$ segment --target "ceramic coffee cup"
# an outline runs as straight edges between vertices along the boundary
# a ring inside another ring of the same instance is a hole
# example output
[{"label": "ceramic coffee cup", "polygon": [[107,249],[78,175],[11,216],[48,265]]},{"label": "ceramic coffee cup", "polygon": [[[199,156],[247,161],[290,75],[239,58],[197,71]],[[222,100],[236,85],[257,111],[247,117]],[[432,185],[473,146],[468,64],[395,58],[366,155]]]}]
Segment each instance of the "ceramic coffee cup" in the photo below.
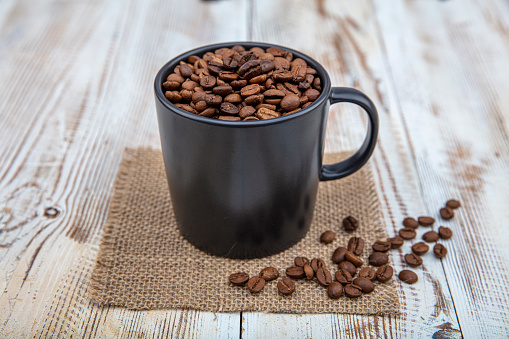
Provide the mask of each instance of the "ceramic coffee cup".
[{"label": "ceramic coffee cup", "polygon": [[[196,247],[210,254],[232,258],[254,258],[268,256],[287,249],[305,236],[311,224],[319,181],[340,179],[357,171],[366,163],[375,148],[378,132],[378,116],[375,106],[367,96],[353,88],[331,87],[331,81],[326,71],[318,62],[306,55],[286,47],[254,42],[232,42],[215,44],[194,49],[176,57],[163,66],[155,78],[155,92],[157,115],[164,160],[173,209],[182,235]],[[266,48],[275,46],[291,52],[316,70],[322,85],[322,93],[311,105],[295,113],[273,119],[254,121],[225,121],[199,116],[176,107],[164,95],[163,82],[179,63],[192,55],[202,55],[206,52],[239,44],[247,49],[254,47]],[[368,117],[367,135],[359,150],[348,159],[334,164],[322,164],[326,129],[330,105],[338,102],[348,102],[356,104],[363,108]]]}]

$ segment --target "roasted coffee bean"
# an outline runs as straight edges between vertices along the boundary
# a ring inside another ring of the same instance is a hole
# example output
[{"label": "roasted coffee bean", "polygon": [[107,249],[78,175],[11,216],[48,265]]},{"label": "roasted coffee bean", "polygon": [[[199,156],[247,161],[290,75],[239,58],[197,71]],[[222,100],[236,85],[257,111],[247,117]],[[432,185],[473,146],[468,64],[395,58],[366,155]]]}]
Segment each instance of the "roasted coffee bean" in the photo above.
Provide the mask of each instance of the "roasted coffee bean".
[{"label": "roasted coffee bean", "polygon": [[267,78],[267,76],[266,74],[262,74],[257,76],[256,76],[250,79],[249,82],[249,83],[254,84],[261,84],[265,82]]},{"label": "roasted coffee bean", "polygon": [[366,278],[362,277],[358,277],[354,279],[353,284],[360,287],[362,291],[362,292],[367,294],[373,292],[375,287],[374,283],[370,280]]},{"label": "roasted coffee bean", "polygon": [[376,270],[372,269],[369,267],[363,267],[359,272],[359,277],[361,277],[366,278],[372,280],[374,279],[376,274]]},{"label": "roasted coffee bean", "polygon": [[452,200],[448,200],[446,204],[446,207],[448,207],[452,209],[456,209],[460,207],[461,205],[461,204],[458,200],[450,199]]},{"label": "roasted coffee bean", "polygon": [[221,86],[217,86],[212,89],[213,93],[217,95],[226,96],[229,94],[231,94],[233,92],[233,88],[229,85],[223,85]]},{"label": "roasted coffee bean", "polygon": [[181,64],[179,69],[182,77],[188,78],[193,74],[193,70],[192,67],[187,64]]},{"label": "roasted coffee bean", "polygon": [[418,223],[423,226],[430,226],[434,224],[435,220],[434,218],[425,216],[422,216],[418,218]]},{"label": "roasted coffee bean", "polygon": [[192,90],[182,90],[180,93],[184,102],[187,101],[191,101],[193,92]]},{"label": "roasted coffee bean", "polygon": [[251,106],[246,106],[239,110],[239,115],[241,118],[245,118],[252,115],[256,112],[255,108]]},{"label": "roasted coffee bean", "polygon": [[264,288],[266,281],[262,278],[258,276],[253,276],[255,277],[252,277],[248,280],[247,285],[248,288],[251,293],[257,293],[261,291]]},{"label": "roasted coffee bean", "polygon": [[265,108],[262,107],[257,110],[256,115],[259,119],[263,119],[262,120],[275,118],[280,116],[280,113],[276,112],[276,111]]},{"label": "roasted coffee bean", "polygon": [[203,100],[201,101],[197,101],[199,102],[195,103],[195,109],[200,112],[201,112],[208,108],[208,107],[207,103]]},{"label": "roasted coffee bean", "polygon": [[427,242],[436,242],[439,238],[439,236],[437,232],[433,231],[429,231],[424,234],[423,233],[422,239]]},{"label": "roasted coffee bean", "polygon": [[295,266],[294,267],[290,267],[286,269],[286,275],[291,278],[294,279],[299,279],[304,278],[305,274],[303,267]]},{"label": "roasted coffee bean", "polygon": [[346,260],[345,257],[345,253],[348,251],[347,248],[343,247],[338,247],[333,253],[332,257],[332,261],[335,263],[339,263]]},{"label": "roasted coffee bean", "polygon": [[301,96],[299,99],[299,104],[302,105],[306,104],[308,101],[309,100],[308,97],[305,96]]},{"label": "roasted coffee bean", "polygon": [[215,108],[211,107],[202,111],[199,115],[201,116],[208,117],[212,117],[218,113],[218,110]]},{"label": "roasted coffee bean", "polygon": [[393,236],[395,237],[389,238],[386,240],[391,244],[391,248],[394,249],[400,248],[404,243],[404,239],[402,237],[398,236]]},{"label": "roasted coffee bean", "polygon": [[225,115],[219,115],[217,118],[217,119],[227,121],[241,121],[241,118],[237,116]]},{"label": "roasted coffee bean", "polygon": [[282,91],[275,89],[269,89],[265,91],[263,93],[265,99],[282,99],[285,95]]},{"label": "roasted coffee bean", "polygon": [[196,103],[200,101],[206,101],[207,92],[206,94],[203,90],[202,92],[196,92],[192,94],[192,102]]},{"label": "roasted coffee bean", "polygon": [[206,90],[212,89],[215,85],[216,87],[216,77],[209,75],[205,75],[200,81],[200,85]]},{"label": "roasted coffee bean", "polygon": [[299,102],[300,104],[299,97],[295,94],[289,94],[282,98],[282,99],[280,103],[281,108],[285,111],[291,111],[299,107]]},{"label": "roasted coffee bean", "polygon": [[224,114],[231,115],[235,115],[239,113],[239,110],[237,106],[229,102],[223,102],[220,107],[220,112]]},{"label": "roasted coffee bean", "polygon": [[335,277],[337,281],[344,285],[349,284],[353,282],[353,280],[352,276],[350,272],[344,269],[340,269],[335,273]]},{"label": "roasted coffee bean", "polygon": [[260,93],[261,89],[260,85],[256,84],[252,84],[244,87],[240,90],[240,93],[242,97],[247,97],[258,94]]},{"label": "roasted coffee bean", "polygon": [[400,237],[407,240],[412,239],[414,239],[416,236],[416,231],[412,228],[408,228],[408,227],[400,230],[399,233]]},{"label": "roasted coffee bean", "polygon": [[275,66],[274,62],[271,60],[262,60],[260,63],[262,73],[267,73],[273,70],[274,70]]},{"label": "roasted coffee bean", "polygon": [[246,284],[247,283],[249,279],[249,275],[247,273],[241,272],[237,272],[239,273],[234,273],[229,276],[229,282],[234,285],[238,286],[242,286]]},{"label": "roasted coffee bean", "polygon": [[335,238],[335,234],[333,231],[329,230],[328,230],[321,234],[320,240],[321,242],[327,244],[332,243]]},{"label": "roasted coffee bean", "polygon": [[182,84],[176,81],[167,81],[163,83],[164,88],[171,91],[172,90],[176,90],[180,88],[181,85]]},{"label": "roasted coffee bean", "polygon": [[165,93],[165,97],[169,99],[172,103],[177,103],[181,101],[182,99],[182,97],[178,91],[166,91]]},{"label": "roasted coffee bean", "polygon": [[377,252],[386,252],[390,250],[391,248],[391,243],[387,241],[384,241],[378,240],[372,245],[372,249]]},{"label": "roasted coffee bean", "polygon": [[245,118],[244,117],[243,121],[258,121],[259,119],[257,117],[253,116],[249,116]]},{"label": "roasted coffee bean", "polygon": [[232,81],[238,80],[238,74],[228,71],[222,71],[218,76],[220,80],[227,82],[234,82]]},{"label": "roasted coffee bean", "polygon": [[250,60],[240,66],[238,73],[240,76],[247,80],[259,75],[262,73],[262,69],[259,60]]},{"label": "roasted coffee bean", "polygon": [[228,95],[224,98],[224,102],[228,102],[236,104],[238,104],[242,102],[242,99],[240,95],[235,93],[233,93]]},{"label": "roasted coffee bean", "polygon": [[399,274],[399,279],[404,282],[409,284],[413,284],[417,282],[418,281],[418,277],[417,274],[410,270],[402,270]]},{"label": "roasted coffee bean", "polygon": [[312,258],[311,264],[310,264],[313,269],[314,272],[317,272],[318,269],[323,267],[324,269],[326,266],[326,265],[323,259],[319,258],[314,258],[313,260]]},{"label": "roasted coffee bean", "polygon": [[302,267],[304,267],[305,264],[309,264],[310,262],[308,258],[302,257],[296,257],[294,260],[295,266]]},{"label": "roasted coffee bean", "polygon": [[447,250],[442,244],[436,244],[433,249],[435,257],[440,258],[440,259],[445,257],[446,256],[448,251]]},{"label": "roasted coffee bean", "polygon": [[256,94],[258,95],[253,95],[249,96],[244,99],[246,105],[251,106],[256,106],[261,103],[263,102],[264,96],[260,94]]},{"label": "roasted coffee bean", "polygon": [[411,254],[406,254],[405,257],[404,257],[407,264],[413,267],[417,267],[422,265],[423,261],[419,256],[414,253],[409,253]]},{"label": "roasted coffee bean", "polygon": [[278,282],[277,287],[278,291],[282,294],[286,296],[291,295],[295,290],[295,283],[290,279],[285,277]]},{"label": "roasted coffee bean", "polygon": [[394,273],[394,271],[392,267],[388,265],[381,265],[376,272],[376,276],[377,280],[383,283],[384,283],[390,280],[392,277]]},{"label": "roasted coffee bean", "polygon": [[255,109],[258,110],[261,108],[265,108],[272,111],[276,111],[277,107],[275,105],[269,104],[260,104],[256,106]]},{"label": "roasted coffee bean", "polygon": [[353,216],[349,216],[343,219],[343,225],[346,231],[352,231],[358,228],[359,224],[358,220],[354,217]]},{"label": "roasted coffee bean", "polygon": [[341,270],[342,269],[348,271],[352,277],[355,276],[356,272],[356,267],[351,262],[347,261],[343,261],[338,264],[338,268]]},{"label": "roasted coffee bean", "polygon": [[348,250],[345,254],[345,259],[353,264],[357,267],[358,267],[362,266],[364,262],[357,256],[353,253],[349,251]]},{"label": "roasted coffee bean", "polygon": [[319,283],[323,286],[328,286],[332,281],[332,277],[330,271],[325,268],[326,267],[320,267],[316,272],[316,277]]},{"label": "roasted coffee bean", "polygon": [[178,107],[190,113],[197,114],[198,114],[198,111],[189,105],[187,104],[174,104]]},{"label": "roasted coffee bean", "polygon": [[177,82],[181,84],[185,82],[185,78],[181,75],[175,74],[170,74],[167,78],[166,80],[169,82]]},{"label": "roasted coffee bean", "polygon": [[344,289],[345,295],[350,298],[356,298],[361,296],[362,294],[362,288],[356,285],[352,284],[349,284],[344,287]]},{"label": "roasted coffee bean", "polygon": [[310,280],[314,278],[315,272],[314,272],[312,267],[308,264],[305,264],[303,267],[305,275],[307,280]]},{"label": "roasted coffee bean", "polygon": [[280,57],[275,57],[273,61],[273,62],[275,66],[275,70],[289,70],[290,68],[290,62],[284,58]]},{"label": "roasted coffee bean", "polygon": [[449,239],[452,237],[453,233],[451,229],[446,227],[440,226],[438,232],[440,238],[445,239]]},{"label": "roasted coffee bean", "polygon": [[440,209],[440,214],[443,219],[448,220],[454,217],[454,213],[453,209],[452,209],[448,207],[443,207],[445,208]]},{"label": "roasted coffee bean", "polygon": [[235,59],[228,57],[223,59],[223,67],[224,69],[232,71],[238,68],[239,64]]},{"label": "roasted coffee bean", "polygon": [[241,66],[245,64],[247,62],[252,60],[256,60],[257,58],[257,57],[254,53],[250,51],[243,54],[242,55],[239,60],[239,66]]},{"label": "roasted coffee bean", "polygon": [[319,91],[321,90],[321,82],[320,78],[316,77],[313,81],[312,87],[315,89]]},{"label": "roasted coffee bean", "polygon": [[230,85],[234,88],[239,89],[237,88],[241,88],[247,85],[247,80],[243,80],[243,79],[241,80],[237,80],[231,81]]},{"label": "roasted coffee bean", "polygon": [[271,281],[277,279],[279,276],[279,272],[276,268],[272,267],[267,267],[260,272],[259,276],[263,278],[266,281]]},{"label": "roasted coffee bean", "polygon": [[327,292],[327,293],[330,299],[338,299],[342,296],[343,292],[343,287],[340,283],[335,281],[336,282],[332,282],[328,285]]},{"label": "roasted coffee bean", "polygon": [[352,252],[356,255],[358,256],[362,254],[364,246],[364,242],[365,243],[363,239],[359,237],[353,237],[349,239],[348,246],[348,250]]},{"label": "roasted coffee bean", "polygon": [[422,242],[417,242],[419,243],[414,244],[411,248],[414,253],[418,255],[422,255],[428,252],[429,251],[429,247],[426,243]]},{"label": "roasted coffee bean", "polygon": [[388,263],[388,257],[386,253],[382,252],[374,252],[369,256],[368,261],[369,259],[369,264],[373,266],[380,266]]},{"label": "roasted coffee bean", "polygon": [[314,101],[320,96],[320,92],[318,90],[314,89],[307,89],[303,94],[303,95],[308,97],[309,101]]},{"label": "roasted coffee bean", "polygon": [[206,101],[208,105],[215,106],[220,105],[222,102],[222,97],[218,95],[211,94],[207,94],[205,97],[205,101]]},{"label": "roasted coffee bean", "polygon": [[273,76],[274,80],[278,82],[287,82],[292,80],[293,79],[293,75],[290,71],[286,70],[276,70],[275,72],[274,70]]},{"label": "roasted coffee bean", "polygon": [[419,223],[414,218],[408,217],[403,220],[403,225],[406,227],[413,228],[417,228],[419,227]]},{"label": "roasted coffee bean", "polygon": [[307,73],[307,64],[304,60],[300,58],[296,58],[290,63],[291,71],[293,74],[293,81],[298,82],[300,82],[304,80]]},{"label": "roasted coffee bean", "polygon": [[249,50],[251,51],[258,57],[266,52],[261,48],[259,47],[254,47]]}]

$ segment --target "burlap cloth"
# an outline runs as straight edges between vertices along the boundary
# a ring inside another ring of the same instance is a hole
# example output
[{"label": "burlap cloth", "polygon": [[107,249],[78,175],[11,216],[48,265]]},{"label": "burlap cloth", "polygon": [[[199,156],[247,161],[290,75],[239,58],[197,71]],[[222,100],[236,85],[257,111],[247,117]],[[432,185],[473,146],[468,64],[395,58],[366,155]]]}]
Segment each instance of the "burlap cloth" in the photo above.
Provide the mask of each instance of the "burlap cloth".
[{"label": "burlap cloth", "polygon": [[[327,298],[327,290],[315,281],[297,280],[295,293],[288,297],[279,294],[276,286],[279,279],[267,283],[262,292],[253,296],[246,287],[237,287],[229,284],[228,275],[241,270],[255,276],[262,269],[269,266],[277,267],[283,277],[286,268],[292,266],[295,256],[304,256],[310,258],[323,257],[334,276],[337,266],[331,262],[332,251],[339,246],[346,246],[350,237],[357,236],[365,239],[366,245],[362,258],[365,262],[372,251],[370,246],[375,240],[386,238],[379,214],[379,206],[372,176],[366,166],[355,174],[341,180],[320,183],[313,221],[310,230],[304,239],[286,251],[266,258],[245,260],[227,259],[209,255],[195,248],[180,235],[174,218],[160,149],[127,149],[117,177],[114,196],[93,273],[90,296],[91,300],[101,305],[114,305],[138,309],[188,308],[206,311],[253,311],[287,313],[330,313],[379,314],[398,313],[400,305],[395,281],[384,284],[376,283],[375,292],[356,299],[341,297],[338,301]],[[341,226],[342,219],[350,214],[357,217],[361,223],[357,231],[348,234]],[[326,245],[318,241],[321,233],[329,229],[336,231],[336,238],[332,244]],[[325,162],[330,163],[346,156],[343,154],[327,154]]]}]

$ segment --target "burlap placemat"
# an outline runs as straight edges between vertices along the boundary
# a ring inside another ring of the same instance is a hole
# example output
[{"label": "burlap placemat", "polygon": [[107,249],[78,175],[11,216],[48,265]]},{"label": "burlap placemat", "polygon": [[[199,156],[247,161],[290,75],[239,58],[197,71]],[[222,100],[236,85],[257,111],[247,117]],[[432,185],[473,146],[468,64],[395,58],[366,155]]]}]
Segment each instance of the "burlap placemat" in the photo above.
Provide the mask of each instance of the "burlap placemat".
[{"label": "burlap placemat", "polygon": [[[360,171],[344,179],[320,183],[313,221],[307,236],[300,242],[282,253],[265,258],[245,260],[227,259],[209,255],[195,248],[180,235],[174,218],[160,149],[128,149],[120,167],[110,213],[105,227],[96,264],[92,273],[91,300],[101,305],[114,305],[137,309],[188,308],[206,311],[253,311],[287,313],[331,313],[376,314],[398,313],[400,307],[396,285],[393,281],[386,284],[376,283],[375,292],[356,299],[342,297],[338,300],[330,300],[324,287],[320,286],[317,281],[297,280],[295,293],[288,298],[279,294],[276,285],[279,279],[268,283],[260,294],[252,295],[246,287],[236,287],[229,284],[228,275],[241,270],[253,276],[268,265],[278,268],[283,276],[286,268],[292,266],[295,256],[322,257],[333,275],[338,268],[330,259],[335,248],[346,245],[350,237],[359,236],[365,239],[367,245],[361,258],[366,262],[371,250],[370,245],[376,240],[386,237],[379,214],[379,205],[370,171],[365,167]],[[341,226],[342,219],[349,215],[357,216],[361,225],[354,233],[346,233]],[[333,243],[328,245],[319,242],[320,233],[328,229],[334,230],[337,235]],[[345,157],[345,154],[328,154],[324,162],[331,163]]]}]

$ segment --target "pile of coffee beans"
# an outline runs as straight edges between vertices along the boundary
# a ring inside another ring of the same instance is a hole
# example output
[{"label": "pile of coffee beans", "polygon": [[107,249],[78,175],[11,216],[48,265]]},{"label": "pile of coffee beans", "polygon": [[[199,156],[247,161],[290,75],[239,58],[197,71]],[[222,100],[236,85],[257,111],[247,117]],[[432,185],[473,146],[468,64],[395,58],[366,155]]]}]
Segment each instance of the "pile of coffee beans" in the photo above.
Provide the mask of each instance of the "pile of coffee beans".
[{"label": "pile of coffee beans", "polygon": [[230,121],[248,121],[270,119],[294,113],[312,104],[321,94],[321,81],[315,69],[307,65],[306,61],[300,58],[294,58],[292,53],[277,47],[270,47],[266,49],[255,47],[248,50],[238,45],[231,48],[223,48],[208,52],[201,56],[193,55],[180,62],[162,85],[167,99],[180,108],[191,113],[206,117]]}]

